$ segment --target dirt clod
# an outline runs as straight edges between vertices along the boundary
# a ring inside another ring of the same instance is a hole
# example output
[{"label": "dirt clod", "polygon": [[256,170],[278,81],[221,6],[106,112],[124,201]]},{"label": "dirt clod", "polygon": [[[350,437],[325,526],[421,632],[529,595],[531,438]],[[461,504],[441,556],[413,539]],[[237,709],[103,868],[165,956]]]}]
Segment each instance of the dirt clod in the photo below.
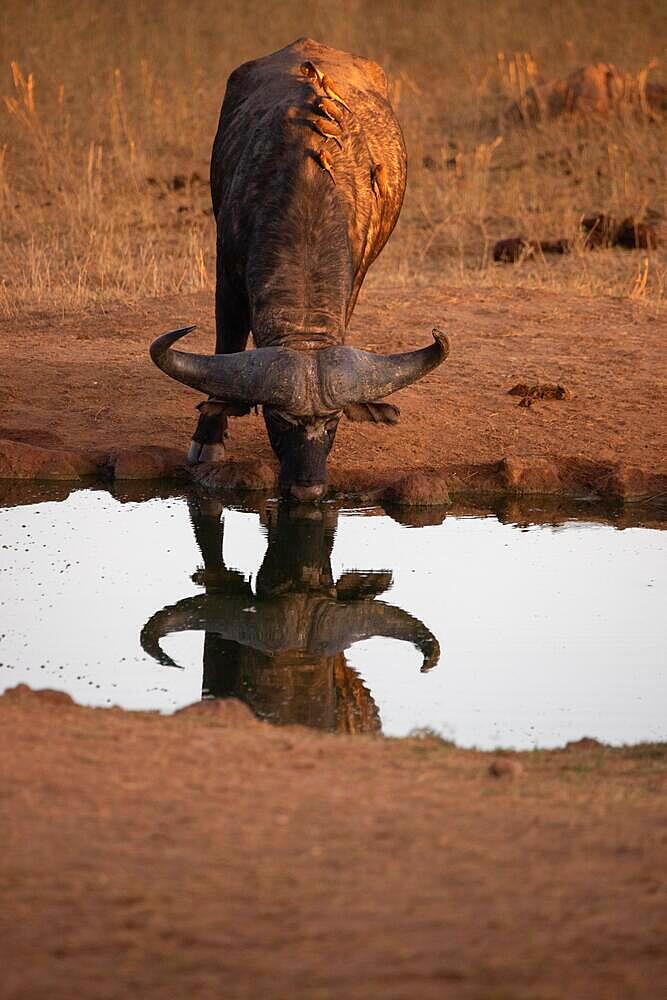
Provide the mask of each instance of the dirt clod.
[{"label": "dirt clod", "polygon": [[520,762],[511,758],[503,757],[499,757],[490,764],[488,769],[488,773],[491,777],[498,778],[508,778],[515,779],[521,776],[524,772],[524,767]]},{"label": "dirt clod", "polygon": [[[572,392],[562,385],[558,384],[539,383],[531,384],[520,382],[513,386],[508,392],[509,395],[515,396],[519,396],[523,398],[546,400],[568,400],[572,398]],[[518,405],[531,405],[525,403]]]}]

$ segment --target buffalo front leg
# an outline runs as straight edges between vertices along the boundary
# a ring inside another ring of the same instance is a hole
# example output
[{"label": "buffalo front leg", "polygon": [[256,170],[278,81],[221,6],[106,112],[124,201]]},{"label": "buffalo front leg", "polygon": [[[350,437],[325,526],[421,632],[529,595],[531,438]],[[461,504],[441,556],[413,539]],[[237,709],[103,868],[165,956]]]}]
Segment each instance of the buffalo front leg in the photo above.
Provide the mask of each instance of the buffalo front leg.
[{"label": "buffalo front leg", "polygon": [[[248,305],[245,296],[238,292],[223,270],[219,266],[216,287],[216,353],[236,353],[245,350],[250,330]],[[197,405],[200,413],[188,453],[188,459],[193,462],[222,462],[225,456],[225,439],[227,435],[227,414],[234,411],[234,407],[227,407],[218,401],[209,400]],[[221,255],[218,249],[218,260]]]}]

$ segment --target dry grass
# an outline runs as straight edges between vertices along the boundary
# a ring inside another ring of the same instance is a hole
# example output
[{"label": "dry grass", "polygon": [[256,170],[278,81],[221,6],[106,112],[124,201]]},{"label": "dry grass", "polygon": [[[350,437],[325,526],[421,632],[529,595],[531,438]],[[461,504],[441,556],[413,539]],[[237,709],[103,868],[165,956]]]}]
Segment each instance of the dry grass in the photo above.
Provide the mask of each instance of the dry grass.
[{"label": "dry grass", "polygon": [[571,255],[555,260],[536,259],[513,267],[490,263],[490,250],[497,237],[521,234],[530,239],[575,238],[580,215],[603,211],[619,217],[665,211],[667,123],[630,102],[608,117],[543,119],[529,125],[508,123],[502,112],[513,99],[522,102],[535,74],[561,76],[585,62],[611,60],[641,81],[652,60],[667,57],[667,10],[661,2],[618,1],[610,18],[608,2],[566,0],[562,3],[472,0],[469,4],[346,0],[337,4],[268,2],[219,4],[204,0],[188,5],[167,0],[119,5],[34,0],[30,5],[6,0],[0,13],[0,291],[0,312],[14,316],[28,308],[73,310],[127,300],[212,286],[214,235],[207,188],[208,156],[226,78],[236,64],[306,34],[377,58],[391,74],[394,100],[409,145],[410,187],[397,232],[371,276],[376,283],[390,272],[412,282],[518,284],[633,297],[660,307],[667,282],[666,252],[585,251],[580,243]]}]

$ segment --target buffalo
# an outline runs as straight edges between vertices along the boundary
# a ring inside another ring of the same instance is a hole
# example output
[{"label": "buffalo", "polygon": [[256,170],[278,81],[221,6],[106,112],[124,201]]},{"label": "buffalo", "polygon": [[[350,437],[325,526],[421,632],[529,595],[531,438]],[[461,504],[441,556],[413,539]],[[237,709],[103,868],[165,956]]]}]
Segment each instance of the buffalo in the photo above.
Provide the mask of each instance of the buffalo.
[{"label": "buffalo", "polygon": [[[398,219],[405,191],[407,162],[403,137],[389,100],[386,76],[377,63],[301,38],[284,49],[238,67],[229,77],[211,159],[211,193],[217,229],[216,304],[216,354],[205,357],[171,349],[193,326],[160,336],[151,346],[151,358],[169,376],[209,395],[202,404],[188,457],[196,463],[224,459],[227,417],[243,415],[261,404],[270,443],[280,463],[280,492],[298,500],[318,500],[326,491],[326,463],[341,417],[391,424],[398,422],[398,408],[378,401],[424,376],[445,359],[450,349],[446,335],[434,329],[432,345],[412,352],[383,356],[346,346],[345,335],[365,274],[386,243]],[[254,350],[244,350],[252,330]]]}]

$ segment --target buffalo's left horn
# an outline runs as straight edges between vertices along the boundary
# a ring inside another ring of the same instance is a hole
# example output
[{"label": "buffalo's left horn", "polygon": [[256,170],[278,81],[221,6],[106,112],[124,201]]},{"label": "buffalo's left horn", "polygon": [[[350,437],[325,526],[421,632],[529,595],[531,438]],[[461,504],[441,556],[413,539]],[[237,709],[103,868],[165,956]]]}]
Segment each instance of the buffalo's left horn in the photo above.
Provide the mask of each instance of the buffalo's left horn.
[{"label": "buffalo's left horn", "polygon": [[349,348],[338,349],[348,352],[348,364],[339,364],[335,355],[337,348],[329,351],[331,363],[322,364],[322,393],[334,410],[353,402],[363,403],[381,399],[404,387],[417,381],[444,361],[449,354],[450,343],[446,334],[437,329],[433,329],[434,344],[415,351],[393,355],[381,355]]}]

